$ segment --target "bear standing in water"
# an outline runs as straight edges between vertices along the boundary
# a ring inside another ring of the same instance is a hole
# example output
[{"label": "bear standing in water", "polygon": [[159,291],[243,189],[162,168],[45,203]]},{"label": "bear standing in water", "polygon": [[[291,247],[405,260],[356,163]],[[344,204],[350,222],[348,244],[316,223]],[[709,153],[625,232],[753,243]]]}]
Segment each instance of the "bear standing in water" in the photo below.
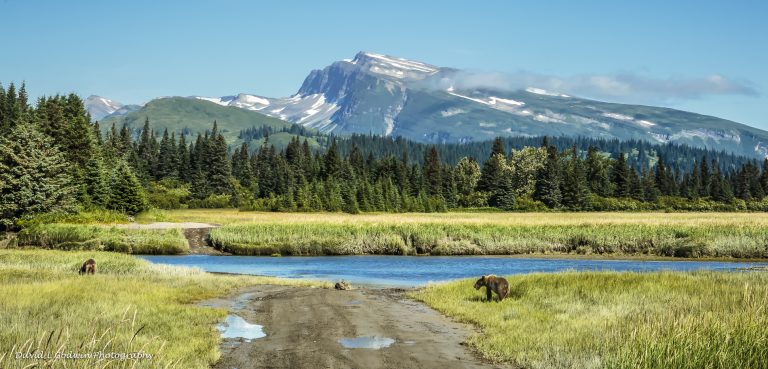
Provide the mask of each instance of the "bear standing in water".
[{"label": "bear standing in water", "polygon": [[95,274],[96,272],[96,263],[94,259],[89,259],[84,262],[79,271],[79,274]]},{"label": "bear standing in water", "polygon": [[484,286],[486,287],[487,300],[489,303],[492,299],[492,292],[495,292],[498,296],[498,301],[502,301],[508,294],[509,290],[509,286],[508,282],[505,278],[501,277],[497,277],[494,275],[489,275],[487,276],[483,276],[475,282],[474,288],[477,290]]}]

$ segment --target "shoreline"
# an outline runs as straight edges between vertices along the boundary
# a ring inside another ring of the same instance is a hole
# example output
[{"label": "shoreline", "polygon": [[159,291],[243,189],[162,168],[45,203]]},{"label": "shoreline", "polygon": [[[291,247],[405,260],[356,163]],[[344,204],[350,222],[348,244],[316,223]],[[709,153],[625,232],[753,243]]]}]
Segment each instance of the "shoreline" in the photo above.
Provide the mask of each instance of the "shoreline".
[{"label": "shoreline", "polygon": [[211,254],[190,253],[186,254],[169,254],[165,255],[151,254],[132,254],[138,257],[155,257],[159,256],[168,257],[202,256],[233,257],[283,258],[296,258],[300,257],[317,258],[362,257],[380,256],[387,257],[422,258],[502,258],[525,259],[580,260],[619,261],[660,261],[669,262],[680,261],[697,262],[764,263],[768,264],[768,258],[732,258],[704,257],[700,258],[680,257],[670,257],[650,255],[593,254],[523,254],[501,255],[431,255],[427,254],[411,255],[383,254],[326,255],[283,255],[279,256],[259,255]]}]

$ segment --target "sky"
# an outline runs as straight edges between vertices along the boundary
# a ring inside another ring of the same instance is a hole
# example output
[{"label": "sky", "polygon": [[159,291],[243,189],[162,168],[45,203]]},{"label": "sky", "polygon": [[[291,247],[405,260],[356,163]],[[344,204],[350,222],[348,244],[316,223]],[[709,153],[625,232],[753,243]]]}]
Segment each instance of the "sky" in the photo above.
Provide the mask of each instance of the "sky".
[{"label": "sky", "polygon": [[470,71],[475,82],[515,86],[522,83],[598,100],[665,106],[725,118],[768,130],[768,1],[649,0],[641,1],[449,1],[290,1],[270,2],[246,1],[74,1],[0,0],[0,23],[3,35],[0,47],[0,80],[6,88],[9,82],[25,81],[31,97],[74,92],[84,97],[95,94],[125,103],[142,103],[161,96],[223,96],[243,92],[272,97],[294,95],[309,72],[364,50]]}]

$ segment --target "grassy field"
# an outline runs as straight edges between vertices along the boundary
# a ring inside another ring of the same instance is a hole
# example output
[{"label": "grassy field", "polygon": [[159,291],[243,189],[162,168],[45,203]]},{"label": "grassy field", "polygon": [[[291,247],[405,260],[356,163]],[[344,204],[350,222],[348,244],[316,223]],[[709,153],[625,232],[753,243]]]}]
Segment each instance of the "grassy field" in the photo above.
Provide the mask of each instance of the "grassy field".
[{"label": "grassy field", "polygon": [[178,221],[215,222],[224,226],[211,232],[211,239],[218,248],[235,254],[252,255],[321,255],[366,254],[499,255],[520,254],[607,255],[630,256],[713,258],[768,258],[768,214],[761,213],[463,213],[411,214],[373,214],[353,215],[337,213],[277,213],[243,212],[233,210],[186,210],[150,213],[139,217],[139,221]]},{"label": "grassy field", "polygon": [[469,343],[485,357],[496,362],[506,362],[526,368],[766,368],[768,355],[768,272],[719,273],[713,272],[681,273],[647,273],[572,272],[553,274],[533,274],[510,277],[510,297],[502,302],[485,303],[480,300],[485,292],[472,289],[473,279],[429,286],[411,295],[456,320],[476,325],[482,332],[469,337]]},{"label": "grassy field", "polygon": [[187,209],[183,210],[155,210],[140,214],[136,220],[145,223],[157,221],[166,221],[211,222],[223,225],[246,223],[279,223],[283,224],[294,223],[331,223],[335,224],[358,223],[431,223],[456,224],[491,224],[511,226],[516,225],[588,225],[595,224],[618,225],[656,225],[679,226],[742,225],[768,227],[768,213],[714,213],[692,212],[670,213],[638,212],[579,212],[513,213],[495,212],[403,213],[368,213],[355,215],[343,213],[286,213],[239,211],[235,209]]},{"label": "grassy field", "polygon": [[[47,250],[0,250],[0,367],[5,369],[38,367],[53,368],[207,368],[219,358],[219,335],[213,326],[227,315],[225,310],[193,306],[193,302],[226,294],[239,287],[261,283],[304,285],[321,285],[313,282],[286,280],[263,277],[225,276],[208,274],[197,270],[154,265],[128,255],[104,252],[70,252]],[[84,353],[97,352],[141,352],[151,354],[152,360],[87,360],[16,359],[16,352],[33,353]],[[77,271],[83,260],[93,257],[98,261],[98,274],[94,276],[78,276]]]},{"label": "grassy field", "polygon": [[137,230],[108,227],[92,224],[70,224],[53,223],[32,225],[22,230],[17,237],[19,246],[33,246],[53,249],[68,250],[82,250],[111,251],[136,254],[179,254],[188,252],[189,248],[187,240],[180,229],[165,229]]}]

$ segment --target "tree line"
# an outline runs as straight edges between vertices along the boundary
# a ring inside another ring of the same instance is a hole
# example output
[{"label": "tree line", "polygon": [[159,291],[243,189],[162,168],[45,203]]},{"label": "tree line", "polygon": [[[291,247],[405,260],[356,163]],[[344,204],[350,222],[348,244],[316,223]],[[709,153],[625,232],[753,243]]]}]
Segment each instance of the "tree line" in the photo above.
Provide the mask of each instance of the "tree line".
[{"label": "tree line", "polygon": [[[374,154],[375,144],[363,150],[358,144],[363,136],[347,138],[328,137],[327,149],[311,149],[303,129],[297,128],[282,131],[296,134],[282,150],[269,143],[270,130],[254,130],[245,134],[251,139],[262,136],[262,143],[253,148],[249,139],[232,150],[214,121],[211,130],[193,136],[183,133],[154,131],[148,118],[138,135],[126,126],[102,130],[98,123],[92,124],[81,98],[73,94],[39,98],[34,106],[28,103],[24,84],[17,90],[13,83],[6,89],[0,86],[0,227],[11,227],[17,220],[50,211],[69,212],[90,208],[107,208],[133,215],[151,206],[163,208],[198,207],[239,207],[244,209],[278,211],[342,211],[352,213],[371,211],[428,212],[460,208],[492,207],[507,210],[635,210],[650,209],[705,210],[768,210],[768,160],[742,159],[737,167],[733,156],[725,167],[717,155],[670,165],[661,151],[653,151],[653,158],[632,161],[623,151],[614,156],[600,149],[599,145],[560,147],[545,137],[535,145],[507,148],[508,139],[496,138],[486,158],[462,157],[453,164],[441,158],[445,146],[423,146],[398,139],[385,140],[420,148],[421,157],[412,158],[407,150]],[[625,147],[629,153],[637,148]]]}]

